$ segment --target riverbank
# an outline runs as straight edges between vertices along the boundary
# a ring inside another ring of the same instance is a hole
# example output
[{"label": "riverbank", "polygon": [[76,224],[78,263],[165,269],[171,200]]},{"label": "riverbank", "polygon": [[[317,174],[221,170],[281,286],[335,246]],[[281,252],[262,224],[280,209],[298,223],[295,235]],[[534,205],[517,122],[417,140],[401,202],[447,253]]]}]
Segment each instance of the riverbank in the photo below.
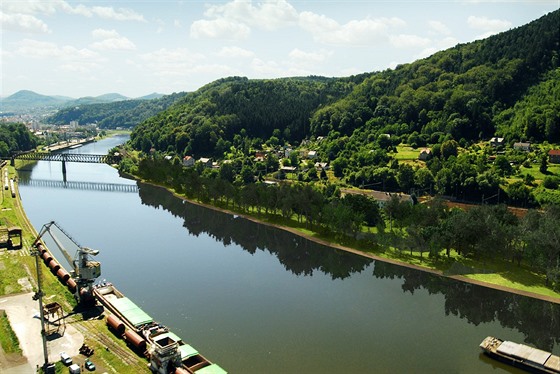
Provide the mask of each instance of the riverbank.
[{"label": "riverbank", "polygon": [[[44,363],[38,313],[38,303],[32,297],[37,284],[35,265],[35,260],[29,252],[38,233],[25,214],[19,191],[13,199],[9,191],[1,190],[2,206],[0,217],[3,222],[8,222],[13,226],[19,226],[22,230],[22,248],[17,250],[0,249],[0,309],[5,310],[11,327],[17,337],[23,353],[9,354],[0,349],[0,372],[28,373],[35,372],[36,367]],[[42,277],[44,298],[50,302],[57,302],[63,306],[66,329],[62,336],[49,336],[48,341],[49,357],[51,362],[57,362],[57,373],[66,370],[59,360],[59,352],[64,351],[73,356],[76,363],[83,363],[85,357],[79,354],[79,348],[84,342],[95,350],[95,354],[91,358],[98,370],[116,373],[149,373],[146,360],[130,351],[126,344],[108,330],[102,315],[76,309],[74,299],[70,293],[47,268],[41,260]],[[9,167],[10,178],[16,177],[17,172],[13,167]],[[114,353],[121,352],[121,356]]]},{"label": "riverbank", "polygon": [[[416,264],[420,259],[407,256],[400,256],[409,258],[410,262],[380,254],[362,250],[338,243],[333,242],[317,236],[317,234],[307,232],[301,229],[271,222],[244,212],[235,211],[189,199],[170,188],[158,184],[143,180],[135,176],[130,176],[144,183],[166,189],[175,196],[175,197],[203,207],[228,214],[235,215],[242,217],[253,222],[277,228],[305,238],[316,243],[364,257],[397,265],[472,284],[520,295],[550,302],[560,304],[560,294],[544,287],[539,287],[531,286],[534,288],[545,291],[541,293],[527,290],[525,285],[521,282],[509,280],[507,277],[497,273],[490,273],[487,271],[480,275],[473,273],[474,276],[479,276],[488,278],[492,277],[499,282],[494,283],[471,278],[466,275],[448,274],[444,271]],[[470,265],[474,269],[479,267]]]}]

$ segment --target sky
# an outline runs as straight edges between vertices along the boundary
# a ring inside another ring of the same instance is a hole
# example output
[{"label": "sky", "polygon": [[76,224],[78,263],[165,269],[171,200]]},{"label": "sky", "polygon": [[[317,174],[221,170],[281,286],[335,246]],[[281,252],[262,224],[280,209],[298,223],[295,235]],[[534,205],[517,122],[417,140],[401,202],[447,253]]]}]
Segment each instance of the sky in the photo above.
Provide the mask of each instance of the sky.
[{"label": "sky", "polygon": [[458,44],[469,42],[520,26],[560,8],[560,0],[485,1],[481,0],[448,1],[438,0],[328,0],[234,0],[228,1],[176,0],[0,0],[1,46],[1,96],[8,96],[20,90],[31,90],[44,95],[60,95],[74,98],[112,93],[119,93],[131,98],[143,96],[154,92],[165,94],[195,90],[217,79],[230,76],[243,76],[253,79],[316,75],[338,77],[383,70],[414,61]]}]

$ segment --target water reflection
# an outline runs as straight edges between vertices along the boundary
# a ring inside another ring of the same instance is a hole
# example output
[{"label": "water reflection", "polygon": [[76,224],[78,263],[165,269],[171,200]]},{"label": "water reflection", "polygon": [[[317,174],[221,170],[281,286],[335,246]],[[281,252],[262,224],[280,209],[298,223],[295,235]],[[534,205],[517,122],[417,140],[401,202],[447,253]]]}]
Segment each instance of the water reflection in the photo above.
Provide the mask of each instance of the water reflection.
[{"label": "water reflection", "polygon": [[183,226],[187,228],[190,234],[196,236],[205,233],[226,245],[233,243],[237,244],[252,255],[258,250],[265,250],[276,256],[281,264],[295,275],[311,275],[317,270],[329,275],[334,279],[345,279],[354,273],[363,271],[373,260],[354,255],[323,246],[288,232],[216,211],[178,199],[164,189],[150,185],[139,183],[139,194],[143,204],[155,207],[161,207],[174,215],[184,220]]},{"label": "water reflection", "polygon": [[[326,247],[292,234],[288,232],[219,212],[178,199],[164,189],[150,185],[139,183],[139,194],[143,204],[164,209],[184,220],[183,226],[194,236],[205,233],[226,245],[236,243],[246,251],[254,253],[258,250],[267,251],[275,256],[287,270],[297,275],[312,275],[315,270],[329,275],[333,279],[344,279],[355,273],[362,272],[373,260]],[[377,261],[373,267],[373,276],[380,279],[403,279],[402,288],[404,293],[413,293],[417,290],[427,290],[429,294],[442,294],[445,299],[444,307],[446,315],[457,316],[476,326],[483,323],[497,321],[504,327],[517,330],[525,335],[525,342],[546,350],[553,351],[560,343],[560,305],[453,280],[408,268]]]}]

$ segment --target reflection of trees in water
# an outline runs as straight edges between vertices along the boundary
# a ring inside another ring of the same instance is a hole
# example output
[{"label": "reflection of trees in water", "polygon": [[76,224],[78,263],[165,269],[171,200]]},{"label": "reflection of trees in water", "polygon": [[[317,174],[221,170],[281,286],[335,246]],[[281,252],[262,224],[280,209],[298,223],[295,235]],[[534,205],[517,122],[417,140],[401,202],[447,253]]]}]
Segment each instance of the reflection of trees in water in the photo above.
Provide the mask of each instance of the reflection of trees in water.
[{"label": "reflection of trees in water", "polygon": [[[297,275],[311,275],[316,269],[330,275],[334,279],[343,279],[356,272],[361,272],[370,264],[372,260],[328,248],[285,231],[239,218],[180,200],[164,189],[149,185],[139,184],[142,203],[150,206],[161,207],[184,220],[184,226],[195,236],[205,233],[226,245],[236,243],[251,254],[259,250],[267,250],[276,256],[286,269]],[[552,350],[555,344],[560,344],[560,305],[546,302],[453,280],[408,268],[377,261],[374,267],[373,274],[376,278],[403,279],[402,290],[413,294],[415,290],[424,289],[430,294],[443,294],[445,298],[445,313],[460,317],[475,325],[488,322],[497,321],[504,327],[515,329],[526,335],[525,341],[542,349]]]},{"label": "reflection of trees in water", "polygon": [[[552,350],[555,344],[560,344],[560,305],[492,289],[450,279],[444,277],[418,271],[411,269],[377,261],[374,268],[373,275],[378,278],[403,279],[402,290],[413,294],[415,290],[424,289],[430,294],[443,294],[445,298],[445,313],[458,316],[475,325],[497,321],[504,327],[515,329],[525,334],[525,342],[536,346],[541,349]],[[488,331],[488,335],[492,335],[492,331]]]},{"label": "reflection of trees in water", "polygon": [[184,225],[192,235],[196,236],[205,233],[225,245],[236,243],[245,250],[253,254],[258,250],[267,250],[276,256],[286,269],[297,275],[311,275],[314,271],[319,270],[329,275],[334,279],[343,279],[348,277],[353,273],[363,271],[373,260],[326,247],[285,231],[219,212],[178,199],[164,189],[149,185],[139,184],[140,196],[143,204],[162,208],[170,212],[175,216],[184,219]]}]

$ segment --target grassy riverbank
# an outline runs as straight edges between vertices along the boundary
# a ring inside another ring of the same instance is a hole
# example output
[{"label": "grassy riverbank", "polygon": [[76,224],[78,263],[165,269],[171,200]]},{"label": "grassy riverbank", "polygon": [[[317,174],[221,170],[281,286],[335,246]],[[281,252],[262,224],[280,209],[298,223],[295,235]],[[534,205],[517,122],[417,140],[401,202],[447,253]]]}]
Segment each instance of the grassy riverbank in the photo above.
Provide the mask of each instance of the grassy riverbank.
[{"label": "grassy riverbank", "polygon": [[537,273],[525,265],[518,265],[511,262],[497,259],[486,259],[482,261],[460,255],[454,250],[450,251],[449,258],[442,249],[437,258],[428,257],[427,253],[400,250],[393,243],[398,242],[398,238],[401,233],[398,229],[377,232],[376,228],[365,234],[359,239],[332,234],[325,232],[317,232],[310,230],[305,221],[294,215],[288,219],[284,218],[277,214],[264,212],[255,208],[247,210],[231,208],[219,203],[212,205],[187,198],[184,194],[178,192],[170,186],[161,186],[168,189],[178,197],[206,207],[241,216],[257,222],[274,226],[328,246],[377,260],[384,261],[429,272],[462,281],[545,300],[556,303],[560,303],[560,293],[548,288],[545,283],[545,275]]},{"label": "grassy riverbank", "polygon": [[[62,305],[66,316],[66,323],[72,325],[84,335],[86,344],[95,349],[95,354],[92,358],[100,370],[116,373],[148,373],[147,362],[144,358],[136,355],[127,347],[125,342],[110,332],[102,319],[89,319],[88,314],[75,310],[76,304],[74,297],[42,261],[38,261],[42,275],[42,286],[45,297],[49,302],[57,302]],[[37,290],[37,278],[35,258],[30,255],[30,249],[38,233],[26,216],[18,194],[13,199],[9,190],[2,190],[0,218],[2,225],[9,226],[18,226],[22,228],[22,249],[14,250],[0,249],[0,296],[13,295]],[[8,319],[4,316],[0,316],[0,354],[22,355],[18,340],[11,327]],[[10,179],[16,177],[16,170],[12,167],[8,167]],[[67,368],[63,364],[57,365],[57,372],[67,372]],[[41,345],[41,339],[38,335],[36,345]]]}]

